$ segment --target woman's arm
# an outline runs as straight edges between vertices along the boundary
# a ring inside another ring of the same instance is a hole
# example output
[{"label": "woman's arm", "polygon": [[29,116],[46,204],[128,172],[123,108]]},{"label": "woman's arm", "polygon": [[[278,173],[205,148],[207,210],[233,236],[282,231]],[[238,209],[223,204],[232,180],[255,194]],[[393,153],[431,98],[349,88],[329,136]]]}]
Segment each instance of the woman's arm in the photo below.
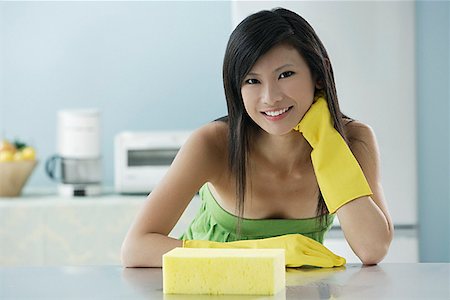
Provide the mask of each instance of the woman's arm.
[{"label": "woman's arm", "polygon": [[357,199],[346,204],[337,210],[337,215],[347,241],[352,249],[364,264],[378,264],[386,255],[393,236],[393,225],[385,201],[380,176],[380,156],[375,136],[371,128],[364,124],[357,122],[351,122],[347,126],[349,141],[349,145],[354,155],[361,167],[373,193],[370,197],[365,196]]},{"label": "woman's arm", "polygon": [[191,200],[202,185],[208,181],[214,182],[215,176],[221,173],[216,171],[220,150],[217,146],[217,125],[215,121],[203,127],[194,132],[180,150],[165,176],[158,185],[149,195],[129,230],[123,243],[121,251],[122,264],[126,267],[160,267],[162,263],[162,255],[174,248],[182,246],[182,241],[167,236],[175,225]]}]

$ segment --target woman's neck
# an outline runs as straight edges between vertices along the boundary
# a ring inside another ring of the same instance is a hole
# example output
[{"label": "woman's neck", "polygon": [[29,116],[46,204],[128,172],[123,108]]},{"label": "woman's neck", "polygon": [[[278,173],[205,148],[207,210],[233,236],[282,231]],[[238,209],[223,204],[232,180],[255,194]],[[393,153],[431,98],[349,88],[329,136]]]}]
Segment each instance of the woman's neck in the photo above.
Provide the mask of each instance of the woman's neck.
[{"label": "woman's neck", "polygon": [[275,169],[273,170],[282,174],[293,174],[293,172],[301,172],[301,166],[310,163],[310,156],[312,148],[300,132],[292,131],[286,135],[278,136],[269,134],[261,130],[261,131],[254,136],[254,140],[251,146],[253,152]]}]

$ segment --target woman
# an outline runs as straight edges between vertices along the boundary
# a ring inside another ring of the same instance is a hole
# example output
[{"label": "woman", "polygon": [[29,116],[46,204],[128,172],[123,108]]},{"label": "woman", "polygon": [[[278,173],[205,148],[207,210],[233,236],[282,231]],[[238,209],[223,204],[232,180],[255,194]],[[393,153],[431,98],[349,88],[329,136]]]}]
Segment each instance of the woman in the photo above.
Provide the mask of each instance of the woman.
[{"label": "woman", "polygon": [[[124,266],[161,266],[163,254],[176,247],[284,247],[294,259],[292,266],[308,264],[322,266],[341,265],[345,263],[320,244],[331,225],[336,213],[349,245],[364,264],[377,264],[386,254],[393,236],[393,227],[385,202],[379,174],[379,155],[375,137],[369,126],[351,119],[342,114],[339,108],[331,64],[325,48],[310,25],[300,16],[286,9],[274,9],[253,14],[241,22],[230,36],[225,55],[223,69],[224,86],[228,109],[228,116],[210,123],[195,131],[179,152],[170,169],[157,188],[153,190],[129,231],[122,247],[122,258]],[[168,235],[195,194],[199,189],[203,206],[180,241]],[[329,259],[330,263],[322,264],[308,260],[311,253],[318,259]]]}]

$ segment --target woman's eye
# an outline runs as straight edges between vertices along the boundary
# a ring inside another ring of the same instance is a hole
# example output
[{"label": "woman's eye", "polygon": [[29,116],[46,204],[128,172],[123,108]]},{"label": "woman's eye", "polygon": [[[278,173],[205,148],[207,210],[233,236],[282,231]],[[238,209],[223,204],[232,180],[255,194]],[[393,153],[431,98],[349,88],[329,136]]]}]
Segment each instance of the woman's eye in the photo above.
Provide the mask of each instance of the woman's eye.
[{"label": "woman's eye", "polygon": [[256,84],[260,82],[256,79],[248,79],[244,82],[247,84]]},{"label": "woman's eye", "polygon": [[288,71],[281,73],[279,77],[280,78],[286,78],[291,76],[295,73],[292,71]]}]

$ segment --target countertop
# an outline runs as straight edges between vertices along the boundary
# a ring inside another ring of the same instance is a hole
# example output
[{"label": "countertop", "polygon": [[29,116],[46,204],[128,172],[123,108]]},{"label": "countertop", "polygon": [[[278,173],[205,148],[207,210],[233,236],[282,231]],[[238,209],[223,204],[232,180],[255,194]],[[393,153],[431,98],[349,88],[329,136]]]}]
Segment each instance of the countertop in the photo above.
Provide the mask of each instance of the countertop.
[{"label": "countertop", "polygon": [[[120,248],[127,231],[145,200],[146,195],[121,195],[114,193],[112,189],[105,189],[101,196],[89,197],[62,197],[57,195],[56,191],[43,188],[27,191],[19,198],[0,198],[0,266],[59,266],[120,265]],[[382,262],[387,263],[418,263],[418,251],[417,228],[414,224],[408,225],[395,223],[394,237],[389,252]],[[324,245],[332,251],[346,258],[348,263],[360,263],[359,259],[351,249],[345,239],[336,216],[333,226],[326,236]],[[199,197],[195,196],[186,209],[169,235],[176,238],[181,236],[197,214],[201,204]]]},{"label": "countertop", "polygon": [[344,267],[328,269],[289,269],[286,273],[287,286],[284,291],[274,296],[212,296],[190,295],[163,295],[162,290],[162,268],[123,268],[119,266],[65,267],[0,267],[0,299],[118,299],[169,299],[174,300],[193,299],[277,299],[387,299],[450,299],[450,264],[444,263],[383,263],[376,266],[363,266],[359,264],[348,264]]}]

